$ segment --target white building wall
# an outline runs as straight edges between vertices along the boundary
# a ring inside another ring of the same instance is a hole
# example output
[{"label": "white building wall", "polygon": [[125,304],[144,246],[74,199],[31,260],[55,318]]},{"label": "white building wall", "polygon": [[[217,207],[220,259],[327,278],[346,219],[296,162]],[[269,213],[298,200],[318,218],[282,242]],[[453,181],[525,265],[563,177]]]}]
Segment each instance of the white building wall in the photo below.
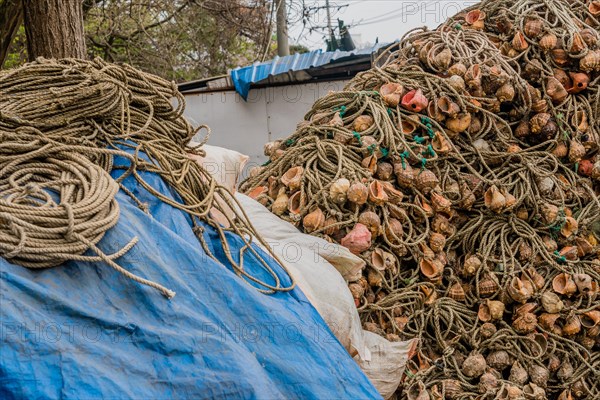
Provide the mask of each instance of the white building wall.
[{"label": "white building wall", "polygon": [[310,109],[315,101],[329,92],[342,90],[348,81],[330,81],[315,83],[270,87],[250,90],[247,103],[234,91],[230,91],[190,94],[185,94],[186,104],[185,116],[196,125],[203,124],[208,125],[212,131],[208,144],[229,148],[250,156],[249,166],[262,164],[267,160],[263,153],[263,146],[266,142],[286,137],[295,131],[296,126]]}]

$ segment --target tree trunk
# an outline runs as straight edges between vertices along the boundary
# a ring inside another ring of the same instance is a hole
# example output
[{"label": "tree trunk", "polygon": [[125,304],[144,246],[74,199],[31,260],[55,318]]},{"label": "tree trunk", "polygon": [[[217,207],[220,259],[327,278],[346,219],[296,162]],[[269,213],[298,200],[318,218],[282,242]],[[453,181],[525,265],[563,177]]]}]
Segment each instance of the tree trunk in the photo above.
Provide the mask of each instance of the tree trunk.
[{"label": "tree trunk", "polygon": [[23,0],[28,56],[31,61],[38,57],[53,58],[86,58],[86,50],[84,32],[82,0]]},{"label": "tree trunk", "polygon": [[22,5],[20,0],[0,0],[0,67],[2,66],[7,56],[10,45],[22,21]]}]

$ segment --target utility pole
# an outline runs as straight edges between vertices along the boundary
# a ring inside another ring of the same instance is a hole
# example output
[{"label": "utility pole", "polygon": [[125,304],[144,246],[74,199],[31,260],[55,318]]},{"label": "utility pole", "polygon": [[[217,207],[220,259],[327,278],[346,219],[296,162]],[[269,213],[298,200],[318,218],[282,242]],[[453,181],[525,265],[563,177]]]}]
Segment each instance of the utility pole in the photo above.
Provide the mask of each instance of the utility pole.
[{"label": "utility pole", "polygon": [[329,0],[326,0],[326,5],[325,5],[327,16],[328,23],[329,37],[330,37],[329,42],[328,50],[331,51],[337,49],[336,41],[337,42],[334,32],[332,24],[331,15],[330,5]]},{"label": "utility pole", "polygon": [[286,0],[277,0],[277,43],[278,55],[281,57],[289,55],[288,30],[287,21],[287,15]]}]

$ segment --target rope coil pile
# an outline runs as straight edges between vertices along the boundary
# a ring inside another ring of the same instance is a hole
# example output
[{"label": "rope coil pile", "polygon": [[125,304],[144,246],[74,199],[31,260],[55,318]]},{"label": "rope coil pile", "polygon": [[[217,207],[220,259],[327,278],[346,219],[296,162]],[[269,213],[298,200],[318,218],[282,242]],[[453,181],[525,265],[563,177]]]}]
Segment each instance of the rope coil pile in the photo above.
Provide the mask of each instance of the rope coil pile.
[{"label": "rope coil pile", "polygon": [[[218,232],[227,258],[236,274],[265,294],[292,290],[296,284],[283,285],[281,278],[268,261],[251,244],[256,239],[268,249],[243,212],[232,195],[195,162],[189,158],[188,153],[203,155],[202,147],[186,148],[196,131],[182,115],[185,103],[175,84],[125,65],[119,66],[99,60],[87,61],[71,59],[57,60],[39,59],[20,68],[0,73],[0,243],[0,255],[12,262],[31,268],[54,267],[67,260],[103,261],[131,279],[154,288],[171,298],[175,293],[158,284],[134,275],[114,262],[137,243],[137,237],[113,255],[104,254],[96,245],[108,230],[118,222],[119,210],[115,197],[119,188],[128,194],[141,209],[148,210],[121,182],[132,175],[142,187],[162,201],[190,215],[199,240],[205,251],[214,259],[205,240],[201,223],[209,224]],[[181,198],[182,202],[166,197],[143,179],[141,171],[158,174]],[[270,277],[268,281],[258,279],[244,268],[244,253],[250,253]],[[238,260],[232,254],[226,232],[235,233],[244,243]],[[227,227],[213,220],[210,214],[215,209],[227,219]],[[117,169],[125,171],[116,179],[111,178],[110,172]],[[114,165],[117,156],[128,161],[128,165]],[[278,260],[275,254],[269,254],[268,258]],[[90,249],[95,255],[83,256]]]},{"label": "rope coil pile", "polygon": [[[598,37],[597,24],[572,22],[583,7],[570,8],[558,0],[535,1],[486,1],[473,6],[433,31],[413,30],[379,56],[371,70],[360,73],[341,92],[331,93],[316,102],[291,137],[264,145],[268,163],[254,170],[240,188],[273,212],[306,232],[344,245],[368,263],[361,280],[348,283],[365,328],[393,341],[419,338],[419,346],[409,361],[398,397],[404,399],[556,399],[600,397],[600,177],[598,109],[599,69],[580,69],[582,53],[567,52],[572,58],[562,72],[583,73],[590,79],[585,88],[567,91],[568,81],[563,80],[566,97],[556,100],[557,64],[531,42],[527,51],[514,30],[533,15],[568,46],[574,34],[588,28]],[[507,16],[510,27],[504,37],[495,31],[500,14]],[[589,40],[588,53],[598,51],[599,41]],[[531,63],[542,66],[533,77]]]}]

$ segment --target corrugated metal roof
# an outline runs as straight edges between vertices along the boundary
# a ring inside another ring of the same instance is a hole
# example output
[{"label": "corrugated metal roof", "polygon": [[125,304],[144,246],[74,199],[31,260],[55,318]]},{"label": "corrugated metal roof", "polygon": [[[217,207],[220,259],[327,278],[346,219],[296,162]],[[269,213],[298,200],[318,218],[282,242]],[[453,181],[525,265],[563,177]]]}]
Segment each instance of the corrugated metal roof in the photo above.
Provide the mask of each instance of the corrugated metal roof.
[{"label": "corrugated metal roof", "polygon": [[303,71],[330,64],[355,59],[370,57],[372,53],[376,51],[384,45],[377,44],[375,46],[363,49],[351,51],[341,51],[325,52],[321,50],[317,50],[306,53],[293,55],[282,57],[276,57],[271,60],[232,70],[230,74],[236,91],[246,100],[252,83],[260,83],[274,76],[288,74],[293,71]]}]

